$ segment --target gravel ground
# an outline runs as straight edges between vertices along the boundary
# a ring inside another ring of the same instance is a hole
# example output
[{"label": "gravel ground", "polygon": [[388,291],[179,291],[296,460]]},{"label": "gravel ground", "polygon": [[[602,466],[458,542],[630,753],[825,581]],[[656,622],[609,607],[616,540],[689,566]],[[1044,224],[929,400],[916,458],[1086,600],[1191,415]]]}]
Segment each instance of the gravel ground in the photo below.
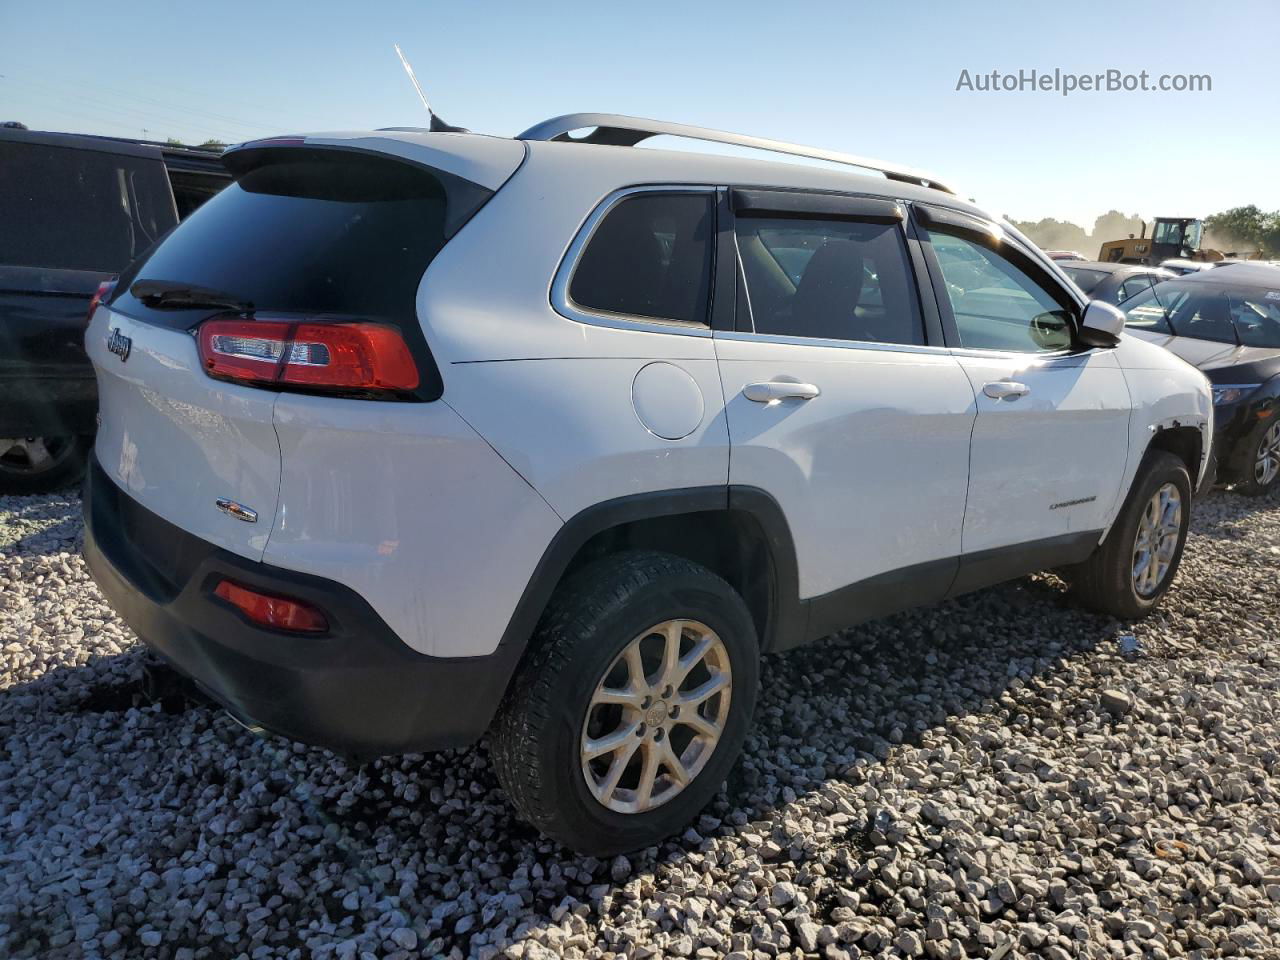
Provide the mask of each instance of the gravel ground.
[{"label": "gravel ground", "polygon": [[1132,628],[1073,610],[1053,576],[1036,577],[874,625],[767,663],[755,732],[727,789],[683,838],[629,858],[602,861],[568,855],[511,818],[482,748],[352,767],[321,751],[252,737],[210,706],[173,694],[150,704],[138,693],[145,652],[101,599],[78,556],[78,502],[71,496],[0,499],[0,956],[17,957],[528,957],[1046,957],[1280,957],[1280,504],[1216,494],[1199,504],[1177,588],[1157,615]]}]

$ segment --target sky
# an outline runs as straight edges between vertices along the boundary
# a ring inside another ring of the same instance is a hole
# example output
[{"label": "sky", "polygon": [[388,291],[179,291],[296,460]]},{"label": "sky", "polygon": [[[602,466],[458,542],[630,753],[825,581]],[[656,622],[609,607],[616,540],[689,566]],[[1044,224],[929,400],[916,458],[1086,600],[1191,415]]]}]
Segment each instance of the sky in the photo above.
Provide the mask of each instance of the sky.
[{"label": "sky", "polygon": [[[845,151],[930,171],[993,214],[1020,220],[1065,219],[1090,229],[1096,216],[1111,209],[1142,216],[1205,216],[1240,204],[1280,210],[1280,117],[1276,61],[1280,14],[1278,0],[1237,0],[1227,5],[1168,0],[1159,4],[988,2],[715,2],[447,3],[436,0],[219,0],[217,4],[142,0],[0,0],[0,117],[43,129],[160,139],[240,141],[279,133],[423,124],[426,116],[391,46],[399,42],[441,117],[479,132],[512,136],[548,116],[584,111],[620,113],[685,122]],[[1211,92],[988,92],[956,89],[962,75],[1056,70],[1073,73],[1209,74]]]}]

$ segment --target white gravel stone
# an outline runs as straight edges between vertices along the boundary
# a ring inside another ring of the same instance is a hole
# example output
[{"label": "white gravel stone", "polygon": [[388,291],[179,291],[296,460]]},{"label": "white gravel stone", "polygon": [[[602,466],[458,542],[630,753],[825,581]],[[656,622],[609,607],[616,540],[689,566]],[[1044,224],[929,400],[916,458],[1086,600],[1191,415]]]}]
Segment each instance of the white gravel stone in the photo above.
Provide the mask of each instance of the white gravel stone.
[{"label": "white gravel stone", "polygon": [[1280,956],[1280,503],[1216,493],[1197,503],[1177,587],[1151,619],[1127,626],[1077,611],[1057,578],[1045,574],[859,628],[820,645],[765,660],[754,731],[727,787],[682,837],[627,858],[573,857],[513,820],[480,748],[353,767],[322,751],[249,735],[207,703],[175,686],[154,703],[141,693],[146,652],[101,598],[79,557],[79,503],[73,495],[0,499],[0,957],[172,960],[434,957],[603,958],[973,958],[1195,958]]}]

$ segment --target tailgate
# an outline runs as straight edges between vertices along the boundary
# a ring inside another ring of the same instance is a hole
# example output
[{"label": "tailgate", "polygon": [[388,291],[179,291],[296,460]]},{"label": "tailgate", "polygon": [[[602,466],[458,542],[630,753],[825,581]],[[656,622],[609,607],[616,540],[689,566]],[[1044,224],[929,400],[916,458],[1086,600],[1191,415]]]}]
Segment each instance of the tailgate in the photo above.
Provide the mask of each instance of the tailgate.
[{"label": "tailgate", "polygon": [[[200,365],[195,338],[190,332],[139,322],[105,307],[98,308],[84,340],[98,379],[100,423],[95,450],[103,471],[135,501],[185,531],[251,560],[261,560],[274,516],[281,472],[279,447],[272,423],[276,393],[211,380]],[[256,523],[238,519],[215,505],[223,497],[257,512]]]}]

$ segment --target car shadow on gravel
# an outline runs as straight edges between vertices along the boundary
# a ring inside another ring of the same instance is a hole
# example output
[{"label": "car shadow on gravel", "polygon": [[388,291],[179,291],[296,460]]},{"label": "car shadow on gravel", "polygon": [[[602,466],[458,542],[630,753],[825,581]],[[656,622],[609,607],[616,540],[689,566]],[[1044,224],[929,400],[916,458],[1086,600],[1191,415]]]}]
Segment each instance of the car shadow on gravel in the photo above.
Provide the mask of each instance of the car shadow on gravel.
[{"label": "car shadow on gravel", "polygon": [[[740,761],[704,816],[681,837],[630,857],[617,876],[610,864],[572,854],[550,843],[510,814],[480,749],[423,759],[421,769],[431,781],[453,763],[470,771],[469,793],[480,803],[491,804],[485,822],[500,840],[485,863],[505,877],[523,868],[568,878],[553,898],[524,917],[525,926],[560,922],[574,904],[595,904],[599,920],[619,922],[630,899],[622,890],[637,874],[678,872],[692,861],[700,861],[714,836],[735,836],[767,859],[801,864],[836,855],[850,872],[893,834],[894,826],[871,817],[850,820],[819,850],[789,822],[793,804],[836,797],[836,784],[859,784],[898,747],[919,745],[928,730],[956,723],[975,712],[1000,714],[1005,723],[1028,724],[1039,707],[1023,698],[1010,703],[1009,693],[1045,671],[1069,670],[1072,657],[1116,640],[1119,623],[1081,613],[1069,604],[1062,581],[1044,574],[866,626],[803,649],[766,658],[755,727]],[[357,802],[323,808],[353,838],[372,845],[380,832],[388,829],[400,845],[422,841],[418,825],[389,816],[395,805],[394,770],[377,766],[363,773],[367,792]],[[462,922],[462,934],[428,923],[429,949],[471,955],[473,936],[489,926],[480,907],[473,927]],[[817,922],[829,922],[837,901],[828,896]],[[428,917],[448,900],[434,900],[421,906]],[[485,943],[503,949],[513,941],[510,935]]]},{"label": "car shadow on gravel", "polygon": [[[918,744],[929,729],[953,725],[973,713],[997,713],[1010,724],[1027,723],[1037,705],[1009,694],[1041,673],[1071,669],[1071,657],[1116,639],[1118,623],[1080,613],[1068,604],[1061,581],[1045,574],[881,621],[791,653],[766,658],[755,727],[726,787],[685,835],[619,862],[572,855],[514,818],[488,765],[485,747],[352,765],[323,751],[250,735],[187,689],[160,695],[147,688],[142,667],[152,661],[139,651],[52,671],[36,681],[0,692],[0,702],[21,698],[63,715],[94,716],[91,733],[101,741],[103,728],[129,726],[131,739],[100,759],[120,771],[114,784],[87,786],[97,804],[133,796],[135,825],[124,834],[153,831],[152,818],[163,808],[169,834],[154,838],[155,873],[166,863],[206,862],[223,876],[251,850],[267,851],[259,865],[268,888],[284,891],[271,922],[285,918],[299,945],[366,937],[392,914],[397,929],[412,929],[421,955],[470,955],[481,946],[502,949],[534,930],[561,923],[576,912],[617,921],[634,896],[623,889],[638,876],[676,872],[704,858],[714,837],[733,837],[751,853],[799,863],[835,855],[851,870],[893,827],[870,817],[850,821],[821,850],[789,824],[792,804],[838,796],[837,784],[859,784],[900,745]],[[100,847],[64,853],[70,866],[111,862],[120,852]],[[63,742],[64,767],[83,743]],[[70,776],[55,770],[27,771],[32,777]],[[202,811],[174,821],[171,810]],[[0,726],[13,714],[0,703]],[[23,815],[34,827],[43,811]]]},{"label": "car shadow on gravel", "polygon": [[60,553],[79,553],[82,523],[77,519],[68,518],[54,523],[6,543],[0,543],[0,555],[5,554],[20,556],[44,556]]},{"label": "car shadow on gravel", "polygon": [[1199,498],[1194,508],[1194,533],[1216,539],[1231,541],[1246,541],[1250,535],[1244,528],[1245,523],[1258,514],[1273,512],[1280,503],[1280,485],[1264,496],[1249,496],[1226,489],[1218,489],[1206,497]]}]

